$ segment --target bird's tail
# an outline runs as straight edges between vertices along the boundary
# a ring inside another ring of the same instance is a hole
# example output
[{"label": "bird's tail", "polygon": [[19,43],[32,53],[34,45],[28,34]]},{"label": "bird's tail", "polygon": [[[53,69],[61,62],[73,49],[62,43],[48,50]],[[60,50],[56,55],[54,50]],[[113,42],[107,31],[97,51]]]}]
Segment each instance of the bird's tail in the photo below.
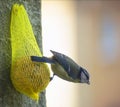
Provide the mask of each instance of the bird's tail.
[{"label": "bird's tail", "polygon": [[56,62],[50,58],[44,57],[45,56],[40,57],[36,56],[31,56],[31,60],[35,62],[43,62],[53,64]]}]

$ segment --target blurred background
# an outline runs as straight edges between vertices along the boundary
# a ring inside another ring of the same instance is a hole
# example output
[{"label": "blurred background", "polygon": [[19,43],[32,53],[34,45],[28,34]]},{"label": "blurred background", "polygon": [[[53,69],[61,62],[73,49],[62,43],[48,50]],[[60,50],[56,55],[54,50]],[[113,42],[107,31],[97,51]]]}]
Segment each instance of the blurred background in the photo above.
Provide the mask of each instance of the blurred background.
[{"label": "blurred background", "polygon": [[52,55],[49,50],[57,51],[69,56],[77,62],[78,64],[87,69],[90,74],[90,85],[84,84],[78,84],[65,81],[55,76],[52,82],[51,81],[46,90],[47,102],[47,107],[120,107],[120,84],[119,86],[120,80],[120,0],[89,0],[91,1],[83,0],[42,0],[42,27],[43,43],[44,55],[48,56]]}]

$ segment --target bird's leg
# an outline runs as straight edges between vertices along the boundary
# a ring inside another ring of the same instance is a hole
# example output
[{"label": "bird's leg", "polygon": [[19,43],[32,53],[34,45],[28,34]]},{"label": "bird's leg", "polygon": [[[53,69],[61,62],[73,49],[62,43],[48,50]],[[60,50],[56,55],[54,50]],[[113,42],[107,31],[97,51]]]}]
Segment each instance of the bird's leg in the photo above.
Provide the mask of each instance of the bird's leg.
[{"label": "bird's leg", "polygon": [[50,77],[50,81],[52,81],[55,75],[54,73],[52,77]]}]

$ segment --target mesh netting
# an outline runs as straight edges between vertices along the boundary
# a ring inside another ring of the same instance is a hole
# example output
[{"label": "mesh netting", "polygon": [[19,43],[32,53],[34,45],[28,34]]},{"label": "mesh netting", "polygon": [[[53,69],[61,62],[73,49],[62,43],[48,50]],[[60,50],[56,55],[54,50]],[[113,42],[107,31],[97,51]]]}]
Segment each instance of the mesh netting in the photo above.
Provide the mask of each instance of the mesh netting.
[{"label": "mesh netting", "polygon": [[43,91],[46,87],[48,84],[50,80],[50,73],[48,67],[45,63],[32,62],[30,58],[30,56],[42,56],[42,55],[38,46],[35,38],[33,32],[32,27],[29,20],[28,16],[25,9],[24,9],[23,5],[14,4],[12,9],[11,18],[11,24],[10,28],[11,34],[11,38],[12,56],[12,60],[11,75],[11,79],[14,86],[18,91],[32,98],[33,99],[38,100],[39,98],[39,92]]}]

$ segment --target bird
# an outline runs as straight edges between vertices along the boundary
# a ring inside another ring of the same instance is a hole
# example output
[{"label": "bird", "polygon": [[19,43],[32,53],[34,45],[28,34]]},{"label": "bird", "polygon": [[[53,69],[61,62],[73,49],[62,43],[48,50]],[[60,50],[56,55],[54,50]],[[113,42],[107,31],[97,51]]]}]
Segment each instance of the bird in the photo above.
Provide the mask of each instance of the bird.
[{"label": "bird", "polygon": [[31,56],[31,60],[36,62],[40,62],[47,63],[51,64],[51,68],[53,72],[53,77],[51,77],[51,81],[53,79],[54,75],[56,75],[62,79],[70,82],[79,83],[83,83],[90,84],[89,79],[90,77],[88,72],[87,71],[87,70],[80,66],[73,60],[69,57],[61,53],[53,51],[54,50],[50,50],[53,55],[53,56],[49,58],[44,56],[41,57],[37,56]]}]

